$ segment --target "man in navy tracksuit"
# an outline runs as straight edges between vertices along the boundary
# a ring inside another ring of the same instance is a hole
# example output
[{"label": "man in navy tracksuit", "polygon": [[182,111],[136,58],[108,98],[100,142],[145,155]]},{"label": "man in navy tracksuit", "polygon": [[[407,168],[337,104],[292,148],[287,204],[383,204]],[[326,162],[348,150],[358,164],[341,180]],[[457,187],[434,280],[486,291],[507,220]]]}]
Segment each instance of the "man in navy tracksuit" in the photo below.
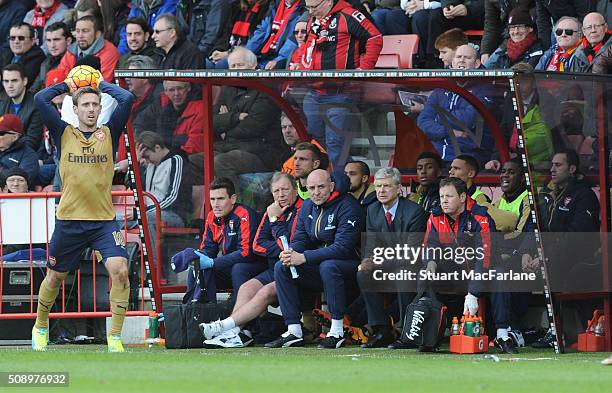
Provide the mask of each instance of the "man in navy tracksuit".
[{"label": "man in navy tracksuit", "polygon": [[[274,275],[280,307],[289,330],[276,340],[265,345],[272,348],[303,346],[304,342],[300,321],[299,288],[317,291],[324,290],[332,318],[331,329],[319,346],[321,348],[338,348],[344,344],[343,320],[347,302],[346,297],[347,288],[356,287],[356,273],[360,258],[359,253],[360,236],[365,222],[363,209],[353,196],[348,193],[348,178],[343,173],[338,173],[333,180],[328,172],[319,169],[314,171],[308,176],[307,183],[310,199],[304,202],[299,214],[290,250],[281,252],[280,259],[276,264]],[[293,278],[289,267],[295,267],[300,277]]]},{"label": "man in navy tracksuit", "polygon": [[[237,197],[233,183],[229,179],[217,178],[211,183],[210,199],[212,208],[206,219],[203,241],[199,251],[191,251],[194,255],[185,255],[186,259],[199,259],[199,265],[203,272],[204,287],[206,290],[205,301],[216,302],[216,287],[225,288],[231,287],[235,295],[240,286],[251,278],[265,270],[267,266],[260,257],[254,255],[252,247],[259,220],[258,214],[250,208],[236,202]],[[182,252],[187,253],[190,249]]]}]

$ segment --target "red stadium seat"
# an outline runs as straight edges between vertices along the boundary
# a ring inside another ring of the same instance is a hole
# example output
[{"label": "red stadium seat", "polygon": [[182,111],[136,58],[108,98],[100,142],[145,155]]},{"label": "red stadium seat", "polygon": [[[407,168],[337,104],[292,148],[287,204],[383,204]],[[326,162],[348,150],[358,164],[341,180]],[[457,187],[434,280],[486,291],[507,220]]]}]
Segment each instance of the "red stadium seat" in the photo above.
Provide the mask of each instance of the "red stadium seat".
[{"label": "red stadium seat", "polygon": [[377,68],[396,69],[411,69],[413,65],[413,56],[418,52],[419,36],[414,34],[409,34],[405,35],[393,35],[383,36],[383,47],[375,67]]},{"label": "red stadium seat", "polygon": [[484,30],[464,30],[464,33],[469,37],[482,37],[484,33]]}]

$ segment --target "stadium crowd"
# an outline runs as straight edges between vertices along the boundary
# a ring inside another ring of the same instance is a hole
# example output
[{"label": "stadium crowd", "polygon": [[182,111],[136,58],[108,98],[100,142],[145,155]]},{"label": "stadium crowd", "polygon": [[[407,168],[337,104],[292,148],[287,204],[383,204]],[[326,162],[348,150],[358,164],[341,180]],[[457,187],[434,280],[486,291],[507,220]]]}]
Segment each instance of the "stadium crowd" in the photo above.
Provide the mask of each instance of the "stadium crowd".
[{"label": "stadium crowd", "polygon": [[[195,69],[266,70],[375,69],[386,35],[415,34],[420,39],[414,68],[445,69],[511,69],[521,72],[522,108],[527,151],[534,164],[550,169],[552,180],[542,193],[545,232],[593,232],[599,230],[599,203],[580,171],[580,157],[568,141],[582,126],[584,96],[566,97],[561,107],[563,122],[553,130],[543,122],[533,71],[610,74],[612,54],[612,32],[607,28],[612,14],[612,2],[601,0],[441,0],[77,0],[0,0],[0,66],[2,73],[0,105],[0,162],[3,190],[16,193],[50,186],[61,191],[55,146],[34,105],[34,93],[63,81],[74,65],[89,65],[100,71],[104,80],[113,83],[115,69]],[[359,253],[362,232],[421,232],[429,242],[444,243],[440,221],[478,234],[533,232],[522,163],[512,159],[502,165],[490,130],[481,124],[477,110],[461,96],[440,88],[426,93],[422,102],[413,102],[407,111],[435,149],[415,155],[418,182],[404,199],[399,170],[387,167],[371,174],[367,162],[351,160],[345,131],[358,128],[359,120],[348,106],[355,98],[339,88],[313,85],[299,102],[308,134],[306,139],[270,97],[254,89],[222,86],[214,100],[214,180],[210,187],[211,212],[204,219],[204,240],[199,250],[186,249],[174,258],[179,269],[187,269],[187,261],[197,259],[205,277],[204,301],[215,301],[217,288],[232,288],[235,302],[231,317],[201,326],[209,346],[228,347],[244,346],[252,342],[248,324],[271,304],[279,303],[288,331],[266,345],[274,348],[304,345],[301,312],[312,307],[300,291],[324,292],[330,312],[330,330],[319,346],[336,349],[344,344],[344,316],[354,308],[364,310],[373,337],[366,346],[402,348],[403,343],[396,341],[382,294],[359,291],[372,262]],[[191,191],[201,184],[204,165],[204,112],[200,86],[186,82],[130,78],[126,82],[135,99],[130,117],[136,135],[138,159],[143,168],[144,189],[156,197],[165,224],[182,228],[194,220]],[[490,295],[498,348],[511,354],[522,344],[520,319],[530,299],[501,291]],[[511,97],[497,97],[478,83],[461,86],[478,98],[499,120],[512,153],[517,153],[519,134],[514,124]],[[271,200],[260,218],[256,208],[239,202],[245,174],[271,172]],[[509,239],[500,258],[521,271],[536,271],[540,263],[534,250]],[[502,194],[492,201],[473,182],[481,169],[499,171]],[[465,297],[465,310],[475,314],[484,289],[470,286]],[[54,103],[66,122],[75,124],[70,97],[55,97]],[[102,93],[101,125],[107,122],[117,102]],[[398,293],[392,320],[402,322],[401,311],[408,300],[406,293]],[[116,172],[127,171],[125,147],[117,151]],[[537,344],[551,347],[553,334],[547,334]],[[152,232],[158,231],[153,213],[148,221]],[[289,250],[279,246],[283,235],[290,244]],[[480,45],[473,44],[474,31],[480,31]],[[436,261],[427,261],[426,269],[436,271]],[[470,135],[481,132],[483,137],[477,144]],[[485,266],[496,261],[479,260]]]}]

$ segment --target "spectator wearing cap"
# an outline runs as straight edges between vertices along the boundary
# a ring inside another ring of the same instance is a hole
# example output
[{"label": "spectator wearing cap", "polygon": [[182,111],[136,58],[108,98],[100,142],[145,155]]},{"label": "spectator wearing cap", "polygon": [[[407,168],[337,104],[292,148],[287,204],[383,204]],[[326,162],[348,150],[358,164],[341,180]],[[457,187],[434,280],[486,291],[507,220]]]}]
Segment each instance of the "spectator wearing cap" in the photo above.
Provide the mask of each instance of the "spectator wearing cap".
[{"label": "spectator wearing cap", "polygon": [[481,63],[485,64],[490,56],[503,42],[508,36],[507,22],[510,11],[517,7],[523,7],[529,9],[535,8],[534,0],[484,0],[485,10],[485,19],[483,36],[481,42]]},{"label": "spectator wearing cap", "polygon": [[537,70],[560,72],[564,72],[569,70],[574,59],[574,55],[579,45],[582,38],[582,25],[580,21],[573,17],[562,17],[557,22],[554,29],[556,37],[556,43],[543,54],[535,68]]},{"label": "spectator wearing cap", "polygon": [[522,62],[529,63],[532,67],[536,66],[543,53],[542,43],[538,40],[534,29],[535,25],[528,10],[524,8],[516,8],[512,10],[508,19],[509,32],[510,38],[495,51],[484,66],[489,69],[508,69],[515,64]]},{"label": "spectator wearing cap", "polygon": [[59,0],[36,0],[36,4],[33,9],[28,12],[23,20],[26,23],[30,24],[34,29],[36,33],[35,35],[36,43],[47,55],[48,51],[46,40],[46,33],[49,26],[58,22],[63,22],[65,13],[68,11],[68,7]]},{"label": "spectator wearing cap", "polygon": [[103,28],[100,20],[93,16],[86,16],[77,20],[75,30],[75,34],[76,42],[70,45],[67,50],[61,61],[60,66],[70,71],[76,64],[78,59],[88,55],[94,55],[100,59],[101,66],[96,69],[101,71],[105,81],[114,82],[114,71],[118,63],[120,56],[118,50],[111,42],[104,39],[103,34]]},{"label": "spectator wearing cap", "polygon": [[164,53],[160,65],[160,69],[176,69],[180,70],[191,69],[200,69],[204,68],[204,57],[200,55],[198,47],[185,37],[182,29],[176,16],[166,13],[158,17],[153,28],[153,33],[152,37],[156,47]]},{"label": "spectator wearing cap", "polygon": [[56,22],[46,27],[45,36],[45,40],[47,47],[47,55],[40,67],[40,71],[30,90],[33,92],[37,92],[41,90],[45,87],[45,82],[50,71],[57,69],[63,57],[67,50],[68,46],[72,44],[73,38],[68,26],[62,22]]},{"label": "spectator wearing cap", "polygon": [[2,171],[16,167],[23,169],[28,175],[28,179],[36,179],[38,175],[39,167],[36,153],[28,146],[24,143],[23,132],[23,125],[19,117],[12,114],[0,115],[0,169]]},{"label": "spectator wearing cap", "polygon": [[612,31],[608,30],[608,25],[603,15],[594,12],[585,16],[582,27],[584,35],[575,54],[575,59],[570,68],[570,72],[597,73],[609,73],[612,56]]},{"label": "spectator wearing cap", "polygon": [[588,13],[596,10],[596,6],[595,1],[591,0],[535,0],[536,10],[536,19],[538,36],[544,48],[548,48],[552,46],[551,39],[551,35],[555,30],[554,26],[562,17],[574,17],[581,21]]},{"label": "spectator wearing cap", "polygon": [[[131,8],[128,17],[130,19],[139,17],[148,22],[149,30],[153,29],[156,22],[161,16],[168,13],[176,16],[179,0],[131,0],[130,5]],[[120,53],[125,54],[129,52],[128,40],[126,32],[127,25],[121,29],[120,36],[120,41],[118,47]]]},{"label": "spectator wearing cap", "polygon": [[39,113],[34,104],[34,95],[26,89],[28,81],[25,70],[21,64],[12,64],[5,66],[2,72],[2,84],[6,93],[7,97],[0,101],[0,114],[14,114],[20,118],[24,131],[24,143],[34,150],[38,149],[42,140],[43,123]]},{"label": "spectator wearing cap", "polygon": [[30,182],[28,177],[28,173],[22,169],[18,167],[14,167],[3,171],[3,175],[7,178],[5,180],[7,192],[12,193],[25,193],[29,192],[30,188]]},{"label": "spectator wearing cap", "polygon": [[[484,4],[483,0],[441,0],[439,3],[441,4],[440,8],[419,10],[412,16],[412,29],[413,33],[419,35],[421,39],[419,43],[419,53],[433,59],[435,52],[434,44],[437,37],[444,32],[452,28],[471,29],[482,29],[484,18]],[[428,3],[424,2],[415,1],[415,3]]]},{"label": "spectator wearing cap", "polygon": [[437,37],[433,45],[439,54],[438,57],[442,61],[444,68],[450,68],[457,48],[460,46],[468,44],[468,36],[459,28],[453,28],[443,33]]},{"label": "spectator wearing cap", "polygon": [[22,21],[27,12],[27,9],[20,0],[0,0],[0,53],[6,53],[9,49],[9,35],[10,27]]},{"label": "spectator wearing cap", "polygon": [[137,55],[150,57],[157,65],[161,60],[162,54],[155,46],[150,44],[151,29],[147,22],[144,18],[138,17],[127,20],[125,31],[127,40],[127,44],[129,51],[121,56],[118,67],[120,69],[124,69],[128,68],[130,58]]},{"label": "spectator wearing cap", "polygon": [[23,66],[28,79],[28,87],[30,87],[38,75],[40,70],[40,66],[45,58],[45,54],[40,47],[36,46],[34,40],[34,29],[27,23],[21,22],[10,27],[9,40],[10,51],[3,51],[0,55],[0,68],[4,68],[8,64],[20,64]]}]

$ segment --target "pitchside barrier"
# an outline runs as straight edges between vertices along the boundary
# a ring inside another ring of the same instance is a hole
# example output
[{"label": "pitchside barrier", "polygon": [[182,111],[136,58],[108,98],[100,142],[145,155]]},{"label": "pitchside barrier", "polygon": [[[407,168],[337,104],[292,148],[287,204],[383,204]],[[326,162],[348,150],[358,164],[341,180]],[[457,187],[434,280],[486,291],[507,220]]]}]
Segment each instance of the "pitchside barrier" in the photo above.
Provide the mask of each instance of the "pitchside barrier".
[{"label": "pitchside barrier", "polygon": [[[329,168],[339,168],[350,158],[366,161],[373,175],[378,168],[393,166],[401,170],[404,196],[412,193],[420,180],[416,170],[416,157],[423,151],[438,151],[448,163],[453,156],[464,153],[476,156],[483,165],[497,161],[503,163],[513,155],[519,156],[525,168],[539,260],[558,248],[540,235],[542,213],[538,195],[550,179],[550,161],[553,151],[560,147],[575,148],[581,157],[581,168],[600,201],[601,239],[589,263],[596,264],[600,283],[594,291],[557,292],[549,283],[550,270],[557,266],[552,259],[541,265],[542,286],[537,293],[543,294],[551,326],[559,335],[562,306],[567,299],[590,297],[600,302],[608,316],[610,311],[609,248],[607,236],[610,231],[609,163],[610,103],[610,78],[587,75],[536,73],[532,75],[517,75],[509,71],[484,70],[310,71],[219,71],[127,70],[115,72],[122,84],[132,78],[145,78],[155,85],[151,91],[165,90],[159,98],[159,110],[151,112],[136,107],[125,138],[126,150],[120,159],[127,158],[130,164],[128,178],[135,187],[133,196],[126,192],[124,198],[136,206],[137,228],[130,231],[139,238],[141,264],[140,287],[148,287],[152,311],[163,311],[162,294],[185,292],[185,284],[168,269],[170,255],[186,246],[200,245],[204,219],[209,211],[209,184],[215,175],[229,177],[237,184],[240,201],[253,207],[261,213],[270,202],[269,179],[290,155],[281,131],[279,118],[281,110],[289,117],[300,140],[309,141],[315,137],[325,146],[331,162]],[[155,131],[164,135],[169,144],[187,151],[192,189],[190,210],[182,222],[165,222],[160,202],[147,192],[141,167],[132,165],[136,154],[134,134],[144,131]],[[494,199],[500,196],[499,174],[492,170],[483,170],[475,180],[483,192]],[[150,203],[158,207],[154,216],[141,214]],[[185,108],[178,121],[171,108]],[[225,113],[235,105],[242,105],[236,113]],[[32,300],[32,308],[25,318],[32,318],[36,302]],[[562,342],[558,338],[555,350],[562,353]],[[610,332],[610,318],[606,318],[606,331]],[[609,333],[606,337],[609,350],[612,342]],[[12,318],[3,312],[0,319]],[[444,106],[448,97],[451,107]]]},{"label": "pitchside barrier", "polygon": [[[28,339],[36,314],[39,286],[46,273],[46,265],[48,258],[48,245],[54,229],[56,203],[61,194],[56,192],[32,192],[21,194],[0,194],[0,253],[2,257],[0,273],[0,341],[11,342]],[[80,269],[69,274],[62,286],[54,308],[50,315],[50,319],[67,318],[98,318],[111,316],[108,296],[112,283],[95,250],[88,250],[82,255]],[[125,218],[119,222],[123,229],[123,235],[128,253],[129,275],[132,288],[127,316],[147,316],[150,310],[146,301],[148,295],[144,281],[145,276],[140,249],[140,239],[137,233],[128,230],[129,224]],[[118,217],[125,217],[134,206],[128,202],[132,195],[132,191],[113,191],[113,202]]]}]

